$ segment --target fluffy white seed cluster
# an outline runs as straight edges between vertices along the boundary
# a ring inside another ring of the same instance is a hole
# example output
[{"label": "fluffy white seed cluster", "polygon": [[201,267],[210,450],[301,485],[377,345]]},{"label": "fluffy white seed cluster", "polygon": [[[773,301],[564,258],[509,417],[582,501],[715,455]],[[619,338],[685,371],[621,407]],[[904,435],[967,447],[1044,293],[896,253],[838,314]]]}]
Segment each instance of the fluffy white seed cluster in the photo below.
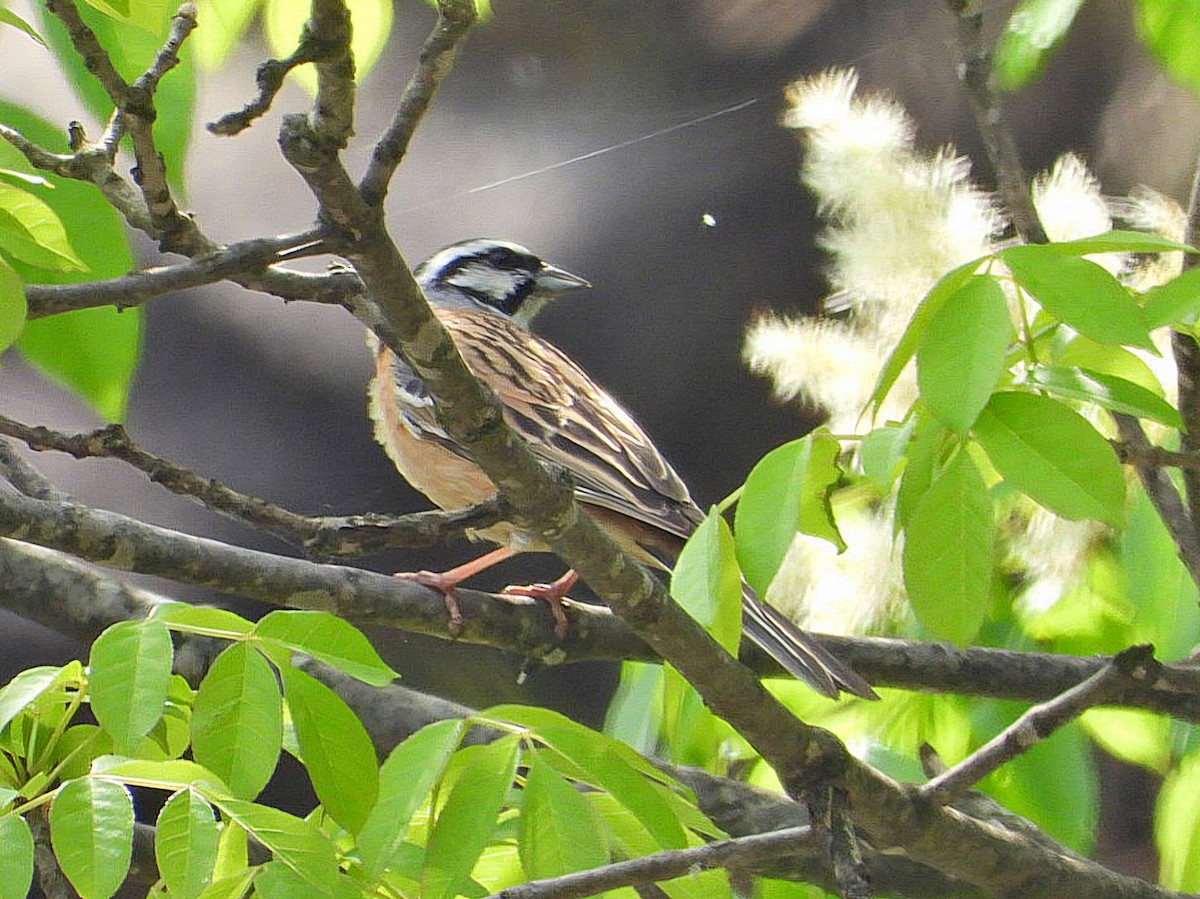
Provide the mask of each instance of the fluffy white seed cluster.
[{"label": "fluffy white seed cluster", "polygon": [[[890,98],[858,96],[856,72],[836,69],[798,82],[790,87],[783,124],[798,131],[804,148],[800,179],[816,195],[825,227],[818,240],[829,255],[828,279],[833,290],[823,306],[837,318],[763,316],[749,326],[744,355],[751,369],[770,378],[777,397],[825,409],[830,429],[839,434],[864,433],[874,424],[863,412],[882,366],[926,292],[949,270],[1000,249],[1005,221],[994,200],[970,183],[968,162],[948,146],[930,154],[914,148],[914,125],[902,108]],[[858,632],[880,625],[904,608],[898,549],[887,515],[851,504],[838,510],[838,524],[850,549],[840,555],[825,541],[798,534],[769,592],[769,598],[808,627],[824,632]],[[1115,223],[1182,241],[1186,218],[1176,203],[1145,188],[1117,201],[1103,196],[1099,183],[1079,156],[1067,154],[1032,183],[1033,199],[1042,224],[1052,241],[1072,240],[1110,230]],[[1009,564],[1022,572],[1025,586],[1019,601],[1028,611],[1045,610],[1081,584],[1091,554],[1107,539],[1104,525],[1065,521],[1030,504],[1015,515],[1022,522],[1006,540]],[[1140,291],[1177,276],[1182,264],[1178,253],[1144,257],[1102,254],[1090,258]],[[911,366],[892,390],[879,418],[902,419],[917,395]],[[1138,352],[1164,385],[1174,384],[1169,351],[1158,357]],[[1037,305],[1027,297],[1031,317]]]},{"label": "fluffy white seed cluster", "polygon": [[[857,75],[851,70],[835,70],[793,84],[788,93],[789,106],[782,123],[799,131],[805,149],[800,178],[815,194],[827,226],[818,240],[831,256],[828,277],[834,293],[825,302],[826,311],[850,311],[848,320],[768,317],[752,325],[746,343],[746,358],[753,369],[770,376],[781,399],[799,399],[827,410],[833,431],[845,434],[867,426],[859,417],[886,354],[900,337],[914,309],[932,285],[950,269],[993,250],[1002,220],[993,202],[969,182],[969,165],[949,147],[930,155],[914,149],[914,125],[900,105],[886,97],[856,97]],[[916,394],[909,375],[890,397],[890,410],[902,414]]]}]

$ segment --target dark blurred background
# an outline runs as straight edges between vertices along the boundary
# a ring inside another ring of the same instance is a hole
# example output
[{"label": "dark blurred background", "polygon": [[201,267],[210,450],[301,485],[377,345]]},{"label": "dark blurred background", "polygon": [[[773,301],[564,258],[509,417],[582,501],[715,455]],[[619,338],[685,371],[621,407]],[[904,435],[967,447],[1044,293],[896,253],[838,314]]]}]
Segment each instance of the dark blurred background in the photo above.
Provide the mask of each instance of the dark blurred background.
[{"label": "dark blurred background", "polygon": [[[776,405],[739,361],[743,328],[756,310],[809,311],[824,292],[812,202],[796,181],[797,141],[776,124],[786,82],[829,66],[856,65],[863,91],[889,91],[909,109],[925,148],[951,141],[974,159],[977,180],[991,183],[956,75],[954,22],[942,3],[905,0],[683,0],[669,4],[630,0],[496,0],[495,19],[475,32],[419,133],[390,193],[391,227],[411,263],[460,238],[502,235],[595,283],[546,313],[538,328],[572,354],[640,418],[704,505],[728,494],[764,452],[812,425],[793,410]],[[149,307],[145,357],[132,400],[128,428],[148,448],[243,490],[312,514],[416,510],[428,505],[399,479],[372,439],[363,396],[369,365],[359,325],[342,310],[283,303],[226,285],[157,300]],[[1038,170],[1068,148],[1089,158],[1110,194],[1141,182],[1182,199],[1200,139],[1196,102],[1158,73],[1134,40],[1128,2],[1100,0],[1085,5],[1075,30],[1043,81],[1006,101],[1028,168]],[[212,237],[224,241],[303,228],[312,220],[313,200],[276,151],[279,114],[304,108],[308,98],[290,86],[265,120],[237,139],[217,139],[198,129],[189,160],[189,206]],[[475,706],[508,699],[552,704],[597,722],[615,674],[610,667],[590,665],[538,672],[518,686],[519,660],[488,651],[378,634],[405,682]],[[278,551],[287,547],[164,492],[119,465],[42,456],[35,461],[82,501],[188,531]],[[350,163],[356,172],[390,114],[433,16],[422,3],[401,4],[389,53],[366,78]],[[61,123],[81,114],[32,43],[9,28],[0,32],[1,92],[25,102],[36,83],[40,110]],[[10,357],[0,375],[5,415],[80,430],[97,424],[81,405]],[[257,41],[201,87],[199,123],[239,107],[253,92],[253,68],[266,53]],[[81,649],[9,618],[0,680],[28,664],[75,656]],[[745,109],[485,191],[471,190],[689,121],[750,99],[758,101]],[[447,552],[390,556],[372,563],[383,571],[449,565],[472,553],[463,545]],[[482,587],[556,574],[557,564],[544,559],[530,568],[512,563]],[[991,27],[1000,27],[1007,4],[987,10]],[[156,583],[172,595],[203,595]]]}]

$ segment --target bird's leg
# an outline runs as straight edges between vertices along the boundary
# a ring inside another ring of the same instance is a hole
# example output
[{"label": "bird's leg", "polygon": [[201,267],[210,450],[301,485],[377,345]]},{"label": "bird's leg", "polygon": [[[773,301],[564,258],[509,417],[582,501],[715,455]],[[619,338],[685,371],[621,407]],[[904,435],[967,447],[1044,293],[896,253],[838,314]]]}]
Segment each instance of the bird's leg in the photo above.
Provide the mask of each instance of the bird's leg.
[{"label": "bird's leg", "polygon": [[459,584],[465,580],[517,554],[519,551],[506,547],[500,547],[471,561],[443,572],[434,572],[426,570],[414,572],[396,572],[395,577],[414,582],[437,591],[442,594],[449,618],[448,627],[451,636],[457,636],[463,625],[464,619],[456,591]]},{"label": "bird's leg", "polygon": [[550,583],[538,583],[526,585],[510,585],[500,592],[506,595],[516,595],[529,597],[545,601],[549,607],[554,623],[555,634],[560,640],[566,637],[568,629],[568,621],[561,601],[578,580],[578,574],[570,568],[564,575]]}]

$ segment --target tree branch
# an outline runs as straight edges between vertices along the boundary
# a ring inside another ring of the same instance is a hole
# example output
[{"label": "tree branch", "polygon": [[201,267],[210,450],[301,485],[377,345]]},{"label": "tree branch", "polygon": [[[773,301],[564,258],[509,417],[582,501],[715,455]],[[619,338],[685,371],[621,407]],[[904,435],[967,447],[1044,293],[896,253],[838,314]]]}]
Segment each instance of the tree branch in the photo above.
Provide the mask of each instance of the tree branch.
[{"label": "tree branch", "polygon": [[489,899],[579,899],[622,887],[636,886],[673,879],[698,871],[719,868],[733,868],[775,858],[825,842],[809,827],[798,827],[758,835],[716,841],[694,848],[664,851],[639,858],[551,879],[529,882],[502,890],[492,895]]},{"label": "tree branch", "polygon": [[957,765],[921,786],[921,795],[941,805],[952,801],[992,772],[1044,740],[1055,731],[1087,710],[1110,701],[1116,695],[1119,683],[1127,679],[1142,681],[1148,680],[1153,660],[1150,647],[1142,646],[1126,650],[1090,678],[1050,701],[1029,709],[1012,724]]},{"label": "tree branch", "polygon": [[46,285],[26,284],[25,293],[31,319],[88,308],[114,306],[119,310],[141,305],[160,296],[240,276],[256,275],[285,255],[290,259],[330,252],[320,228],[298,234],[247,240],[221,248],[215,252],[181,264],[154,267],[105,280],[74,284]]},{"label": "tree branch", "polygon": [[[1194,583],[1200,586],[1200,532],[1197,528],[1195,519],[1185,505],[1175,485],[1159,467],[1138,463],[1136,469],[1147,495],[1175,544],[1178,556],[1188,571]],[[1150,451],[1151,445],[1139,422],[1131,416],[1119,413],[1111,413],[1119,434],[1126,446],[1136,455]]]},{"label": "tree branch", "polygon": [[218,481],[199,476],[196,472],[145,451],[129,437],[122,425],[110,425],[87,434],[69,435],[44,427],[27,425],[0,415],[0,433],[21,440],[35,451],[56,450],[77,458],[111,458],[123,461],[173,492],[197,500],[207,508],[303,545],[315,554],[338,555],[362,555],[391,547],[424,548],[462,535],[466,529],[484,528],[502,520],[503,507],[497,500],[460,511],[419,513],[408,516],[385,515],[305,517],[268,501],[234,491]]},{"label": "tree branch", "polygon": [[991,62],[990,53],[983,43],[982,34],[983,5],[979,0],[946,0],[948,7],[956,17],[961,58],[959,65],[959,78],[966,91],[975,122],[993,170],[999,195],[1019,237],[1026,243],[1044,243],[1047,239],[1034,207],[1028,178],[1020,159],[1016,143],[1004,120],[1000,105],[990,85]]},{"label": "tree branch", "polygon": [[369,166],[360,184],[361,197],[369,206],[382,207],[391,178],[405,155],[412,136],[453,64],[457,48],[475,22],[477,15],[474,0],[442,0],[437,3],[438,20],[420,51],[418,63],[405,89],[392,122],[375,146]]}]

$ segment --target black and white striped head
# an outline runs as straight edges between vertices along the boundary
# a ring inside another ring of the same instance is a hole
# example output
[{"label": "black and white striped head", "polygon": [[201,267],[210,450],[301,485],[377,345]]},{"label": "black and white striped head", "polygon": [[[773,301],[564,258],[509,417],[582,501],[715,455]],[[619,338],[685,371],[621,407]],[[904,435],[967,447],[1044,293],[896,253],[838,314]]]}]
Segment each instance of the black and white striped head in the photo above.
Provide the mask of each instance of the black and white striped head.
[{"label": "black and white striped head", "polygon": [[522,246],[506,241],[480,238],[460,242],[440,250],[420,265],[414,274],[431,304],[444,308],[471,308],[500,313],[526,326],[549,301],[569,290],[592,286],[585,279],[543,261]]}]

